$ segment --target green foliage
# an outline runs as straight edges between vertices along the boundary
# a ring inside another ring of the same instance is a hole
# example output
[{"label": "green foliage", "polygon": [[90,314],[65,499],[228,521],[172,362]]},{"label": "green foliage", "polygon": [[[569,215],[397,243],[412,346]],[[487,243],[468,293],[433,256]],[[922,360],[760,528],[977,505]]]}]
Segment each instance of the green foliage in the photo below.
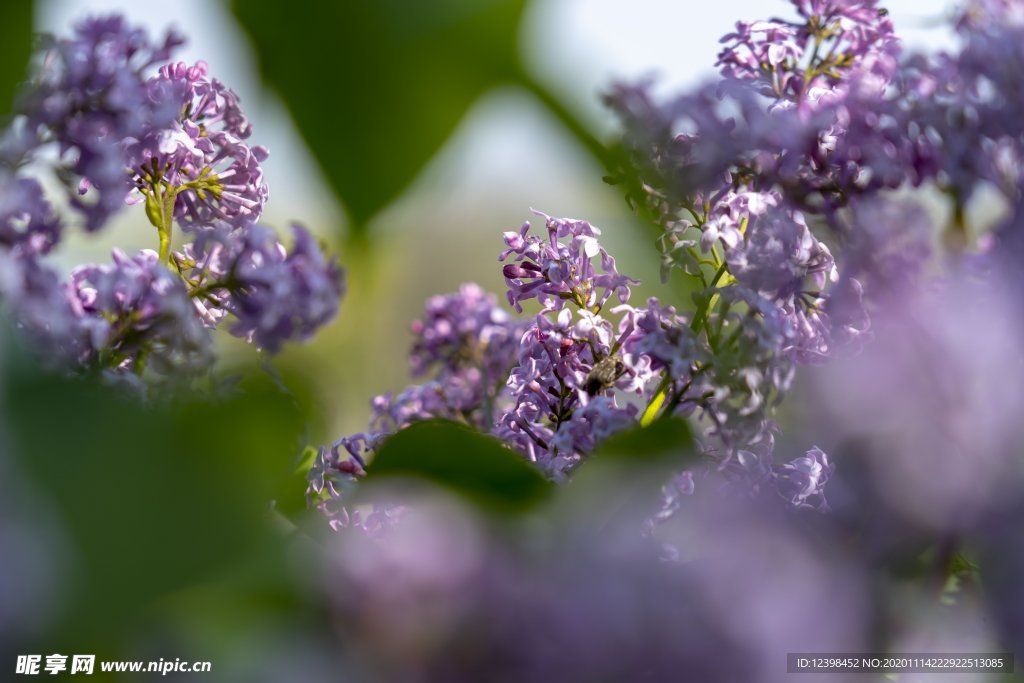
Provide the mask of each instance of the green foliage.
[{"label": "green foliage", "polygon": [[19,85],[25,80],[26,68],[32,45],[33,5],[32,0],[17,0],[5,4],[0,22],[0,77],[0,120],[7,116]]},{"label": "green foliage", "polygon": [[274,391],[252,390],[225,400],[191,400],[160,407],[148,406],[118,390],[87,380],[71,380],[27,372],[8,379],[3,397],[18,463],[37,489],[56,506],[72,547],[66,623],[61,630],[75,647],[81,648],[100,634],[110,636],[127,629],[161,598],[243,564],[252,553],[263,553],[270,536],[270,502],[279,481],[291,470],[302,423],[291,401]]},{"label": "green foliage", "polygon": [[637,427],[613,436],[596,449],[574,474],[572,485],[567,487],[561,497],[566,508],[587,511],[593,525],[597,528],[621,524],[632,524],[638,529],[644,518],[652,513],[659,498],[661,488],[672,475],[697,464],[699,459],[689,427],[684,421],[676,419],[659,419],[647,427]]},{"label": "green foliage", "polygon": [[353,0],[302,4],[233,1],[233,10],[257,49],[263,78],[281,94],[305,140],[351,217],[353,236],[360,236],[372,216],[395,198],[437,151],[478,96],[495,85],[518,79],[517,32],[524,0],[443,0],[427,3],[404,0]]},{"label": "green foliage", "polygon": [[680,455],[692,449],[693,442],[691,430],[687,423],[680,419],[656,419],[649,427],[637,427],[614,435],[602,444],[592,457],[598,460],[622,460],[624,464],[635,467],[653,462],[670,461],[672,466],[678,466],[681,470],[692,463]]},{"label": "green foliage", "polygon": [[416,423],[396,434],[388,440],[374,458],[367,480],[374,481],[394,477],[418,477],[449,488],[486,508],[503,512],[512,512],[527,509],[547,496],[551,486],[537,470],[519,455],[501,445],[497,439],[483,435],[468,427],[444,420],[431,420]]}]

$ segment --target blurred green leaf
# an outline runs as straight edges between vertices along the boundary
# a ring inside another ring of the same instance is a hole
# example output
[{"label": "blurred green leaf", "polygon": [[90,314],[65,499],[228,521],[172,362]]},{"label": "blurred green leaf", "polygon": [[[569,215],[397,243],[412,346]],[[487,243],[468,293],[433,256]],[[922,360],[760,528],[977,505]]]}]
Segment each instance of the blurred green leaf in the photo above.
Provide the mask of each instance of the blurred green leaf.
[{"label": "blurred green leaf", "polygon": [[517,454],[501,445],[497,439],[479,433],[465,426],[443,420],[430,420],[416,423],[392,436],[376,455],[368,469],[368,482],[394,476],[422,478],[452,489],[485,507],[503,510],[525,510],[547,495],[551,487],[538,470]]},{"label": "blurred green leaf", "polygon": [[353,0],[296,4],[235,0],[231,7],[255,45],[264,79],[282,96],[306,142],[349,212],[355,237],[363,233],[369,219],[398,195],[443,144],[475,98],[497,84],[516,80],[519,69],[516,37],[525,0],[437,0],[428,3],[405,0]]},{"label": "blurred green leaf", "polygon": [[566,509],[587,510],[590,523],[599,528],[622,524],[638,525],[653,512],[662,487],[672,475],[699,464],[700,455],[686,421],[674,418],[657,420],[647,427],[637,427],[614,435],[599,446],[575,472],[572,484],[562,497]]},{"label": "blurred green leaf", "polygon": [[14,97],[21,82],[25,80],[27,63],[31,52],[33,29],[33,0],[21,0],[14,2],[5,3],[0,18],[0,120],[10,112]]},{"label": "blurred green leaf", "polygon": [[681,463],[677,462],[692,456],[693,439],[689,425],[681,419],[662,419],[655,420],[649,427],[637,427],[614,435],[601,444],[591,458],[599,460],[623,459],[628,464],[636,465],[641,461],[654,461],[664,459],[672,459],[682,468],[694,463],[690,462]]},{"label": "blurred green leaf", "polygon": [[179,402],[165,407],[147,406],[118,390],[90,381],[70,380],[23,372],[6,382],[4,400],[19,461],[38,489],[55,503],[71,542],[73,562],[71,596],[64,633],[76,636],[116,633],[131,626],[156,599],[221,572],[260,550],[269,536],[270,503],[276,482],[291,470],[302,422],[291,401],[272,391],[242,394],[228,400]]}]

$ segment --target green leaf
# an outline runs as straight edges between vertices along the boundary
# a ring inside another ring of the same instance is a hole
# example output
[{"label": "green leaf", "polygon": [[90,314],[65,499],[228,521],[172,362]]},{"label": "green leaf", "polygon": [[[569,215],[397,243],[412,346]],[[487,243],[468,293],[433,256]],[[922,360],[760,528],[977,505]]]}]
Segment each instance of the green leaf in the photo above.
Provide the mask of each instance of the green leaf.
[{"label": "green leaf", "polygon": [[436,0],[428,3],[403,0],[352,0],[295,4],[234,0],[232,9],[252,39],[264,79],[281,95],[312,152],[351,217],[353,234],[358,237],[371,217],[399,195],[446,140],[468,108],[486,89],[518,78],[517,31],[525,0]]},{"label": "green leaf", "polygon": [[463,425],[443,420],[430,420],[413,424],[387,440],[368,468],[368,482],[393,477],[419,477],[452,489],[484,507],[505,511],[525,510],[549,494],[551,486],[538,470],[517,454],[505,447],[495,438],[481,434]]},{"label": "green leaf", "polygon": [[672,475],[700,463],[700,454],[695,445],[690,428],[685,421],[673,418],[657,420],[648,427],[637,427],[615,435],[599,446],[575,472],[572,484],[561,498],[566,510],[583,511],[591,524],[600,528],[631,524],[638,528],[642,521],[650,515],[660,497],[660,489]]},{"label": "green leaf", "polygon": [[0,122],[11,110],[11,105],[20,84],[25,80],[27,63],[31,52],[33,31],[33,2],[29,0],[23,0],[15,2],[5,3],[2,21],[0,21]]},{"label": "green leaf", "polygon": [[6,381],[3,397],[16,458],[36,490],[55,505],[70,542],[73,564],[66,573],[72,578],[63,633],[70,638],[124,632],[160,598],[224,572],[264,546],[270,533],[270,506],[276,481],[290,470],[302,423],[289,401],[272,392],[243,394],[223,401],[182,401],[163,407],[147,406],[120,391],[93,381],[64,379],[24,372]]},{"label": "green leaf", "polygon": [[684,420],[673,418],[656,420],[648,426],[635,428],[616,434],[603,443],[591,457],[596,460],[621,460],[626,464],[637,465],[645,461],[670,460],[681,469],[696,463],[691,429]]}]

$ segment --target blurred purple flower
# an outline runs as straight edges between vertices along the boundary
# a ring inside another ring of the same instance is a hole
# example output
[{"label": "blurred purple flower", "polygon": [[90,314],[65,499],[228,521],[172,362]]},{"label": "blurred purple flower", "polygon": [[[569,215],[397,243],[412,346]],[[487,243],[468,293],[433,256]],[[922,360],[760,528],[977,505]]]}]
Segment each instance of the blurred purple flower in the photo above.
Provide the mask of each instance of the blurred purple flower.
[{"label": "blurred purple flower", "polygon": [[35,179],[14,177],[0,169],[0,247],[15,249],[22,254],[30,255],[45,254],[59,242],[61,234],[61,223],[51,204],[47,200],[39,183]]},{"label": "blurred purple flower", "polygon": [[[91,231],[101,228],[110,216],[121,208],[132,185],[123,150],[124,141],[170,126],[179,110],[179,104],[163,97],[155,98],[146,85],[144,71],[167,60],[184,39],[169,32],[160,43],[153,44],[144,30],[128,25],[120,15],[86,19],[76,25],[74,36],[68,39],[44,38],[42,45],[46,55],[30,87],[25,93],[16,110],[27,118],[26,130],[40,143],[52,139],[57,144],[61,158],[67,160],[68,172],[82,182],[68,180],[72,206],[82,212],[86,219],[85,227]],[[92,195],[94,199],[87,201],[77,193]]]},{"label": "blurred purple flower", "polygon": [[89,265],[76,268],[71,277],[71,283],[82,318],[82,325],[88,336],[92,356],[104,367],[115,367],[140,373],[143,367],[151,367],[161,374],[198,372],[206,369],[212,361],[212,340],[196,315],[184,284],[161,264],[155,251],[143,250],[131,258],[115,249],[112,265]]},{"label": "blurred purple flower", "polygon": [[277,353],[285,341],[306,339],[335,316],[344,288],[343,272],[337,264],[325,256],[309,233],[301,225],[293,224],[294,245],[287,251],[271,230],[259,225],[250,225],[237,230],[223,229],[200,235],[193,247],[175,255],[175,260],[186,275],[194,299],[208,324],[215,324],[228,312],[237,318],[230,328],[232,333],[271,353]]},{"label": "blurred purple flower", "polygon": [[781,496],[796,507],[807,507],[817,509],[828,509],[823,490],[832,473],[832,467],[826,454],[819,448],[815,446],[803,456],[792,460],[782,465],[773,466],[771,476]]}]

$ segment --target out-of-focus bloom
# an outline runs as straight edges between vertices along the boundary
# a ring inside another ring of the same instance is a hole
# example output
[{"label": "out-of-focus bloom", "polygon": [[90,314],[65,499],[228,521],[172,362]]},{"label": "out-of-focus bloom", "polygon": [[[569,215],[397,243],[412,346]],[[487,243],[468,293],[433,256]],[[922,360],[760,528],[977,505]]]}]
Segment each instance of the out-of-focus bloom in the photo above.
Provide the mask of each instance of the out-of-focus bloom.
[{"label": "out-of-focus bloom", "polygon": [[324,255],[309,232],[297,224],[293,224],[294,245],[289,251],[278,241],[274,232],[262,226],[250,225],[236,231],[224,230],[202,236],[195,247],[175,256],[180,267],[186,270],[192,295],[206,320],[213,325],[227,312],[237,318],[230,328],[231,333],[244,338],[271,353],[276,353],[285,341],[306,339],[338,313],[338,302],[344,291],[343,272],[337,264]]},{"label": "out-of-focus bloom", "polygon": [[[702,681],[782,682],[788,676],[778,665],[778,653],[810,647],[824,651],[863,646],[868,631],[864,579],[856,572],[856,562],[839,549],[825,554],[785,523],[778,513],[756,505],[706,501],[680,524],[686,534],[685,555],[678,561],[662,561],[657,542],[635,533],[636,510],[619,502],[613,489],[592,491],[578,507],[560,508],[547,525],[527,525],[504,519],[500,534],[492,530],[484,517],[441,494],[408,495],[409,511],[389,534],[370,539],[364,534],[337,534],[325,559],[325,591],[330,598],[340,641],[349,644],[361,667],[374,677],[405,681],[471,681],[489,677],[498,661],[505,676],[519,680],[556,678],[570,682],[608,678],[647,681],[673,680],[682,670]],[[600,525],[593,524],[593,511],[611,500],[615,511]],[[826,602],[840,609],[822,610]]]},{"label": "out-of-focus bloom", "polygon": [[101,365],[140,372],[143,366],[153,367],[158,373],[195,372],[206,369],[211,361],[211,338],[196,315],[184,284],[161,264],[155,251],[143,250],[131,258],[115,249],[112,265],[92,265],[79,267],[72,273],[71,284],[91,349],[90,353]]},{"label": "out-of-focus bloom", "polygon": [[82,322],[81,312],[77,305],[75,295],[57,272],[33,258],[28,258],[0,249],[0,298],[19,328],[23,330],[44,363],[56,366],[79,364],[89,357],[89,341]]},{"label": "out-of-focus bloom", "polygon": [[100,229],[110,216],[121,208],[132,185],[123,150],[124,140],[145,136],[148,132],[169,128],[179,111],[180,103],[162,96],[154,98],[146,83],[145,70],[169,59],[171,52],[184,41],[176,34],[168,33],[159,44],[151,43],[145,31],[128,25],[121,16],[91,18],[76,24],[73,37],[67,39],[43,38],[46,57],[16,110],[27,118],[26,130],[40,142],[53,139],[75,180],[68,178],[72,206],[84,213],[86,229]]},{"label": "out-of-focus bloom", "polygon": [[980,518],[1000,508],[1021,482],[1019,458],[1021,395],[1017,388],[1024,380],[1024,362],[1020,341],[1024,336],[1017,310],[1010,287],[1004,287],[998,270],[979,281],[962,272],[955,280],[895,293],[875,315],[874,338],[856,357],[842,359],[814,373],[815,397],[813,420],[826,425],[836,440],[866,440],[870,445],[856,452],[882,502],[908,523],[929,530],[956,531],[968,528]]},{"label": "out-of-focus bloom", "polygon": [[16,250],[23,254],[45,254],[58,243],[61,235],[61,224],[51,204],[46,200],[42,188],[36,180],[28,178],[16,178],[0,169],[0,247]]},{"label": "out-of-focus bloom", "polygon": [[823,493],[824,487],[833,471],[827,456],[819,447],[813,447],[806,455],[792,460],[787,463],[773,467],[772,478],[782,496],[796,507],[809,507],[823,510],[827,505]]}]

